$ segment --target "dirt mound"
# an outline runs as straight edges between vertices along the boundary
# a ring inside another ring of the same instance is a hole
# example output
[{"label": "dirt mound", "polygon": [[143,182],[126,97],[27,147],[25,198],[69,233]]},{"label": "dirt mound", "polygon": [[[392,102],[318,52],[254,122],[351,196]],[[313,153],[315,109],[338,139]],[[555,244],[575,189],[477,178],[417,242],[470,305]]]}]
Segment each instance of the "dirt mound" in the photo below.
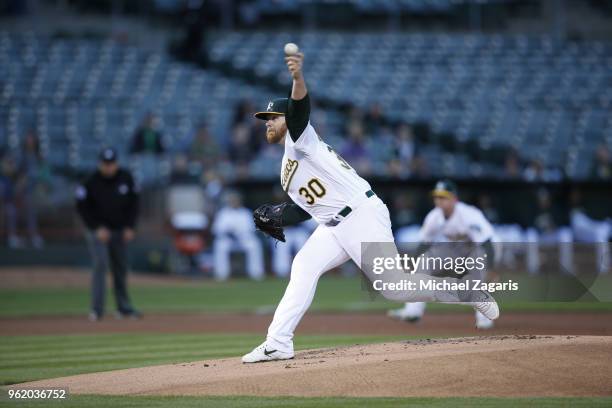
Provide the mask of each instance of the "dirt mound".
[{"label": "dirt mound", "polygon": [[267,396],[439,396],[612,396],[610,381],[612,377],[612,337],[582,336],[496,336],[402,342],[305,351],[297,353],[295,360],[247,365],[243,365],[238,358],[215,360],[96,373],[39,381],[11,386],[16,388],[31,387],[57,388],[66,386],[73,394],[151,395],[242,395]]}]

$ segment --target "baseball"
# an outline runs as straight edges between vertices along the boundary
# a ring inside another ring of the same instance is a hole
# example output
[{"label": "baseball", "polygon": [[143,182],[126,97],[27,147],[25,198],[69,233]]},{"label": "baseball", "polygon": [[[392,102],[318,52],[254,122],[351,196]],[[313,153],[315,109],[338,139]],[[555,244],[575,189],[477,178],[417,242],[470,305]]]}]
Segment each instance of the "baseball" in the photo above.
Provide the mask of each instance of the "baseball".
[{"label": "baseball", "polygon": [[294,43],[287,43],[286,45],[285,43],[284,50],[285,54],[289,56],[297,54],[299,50],[298,46]]}]

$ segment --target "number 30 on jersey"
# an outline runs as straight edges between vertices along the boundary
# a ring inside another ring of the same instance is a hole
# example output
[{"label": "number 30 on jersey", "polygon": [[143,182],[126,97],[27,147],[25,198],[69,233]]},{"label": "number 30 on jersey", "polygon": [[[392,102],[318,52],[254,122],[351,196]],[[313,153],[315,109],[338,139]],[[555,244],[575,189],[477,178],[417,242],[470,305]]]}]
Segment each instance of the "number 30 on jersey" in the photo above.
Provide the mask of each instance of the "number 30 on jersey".
[{"label": "number 30 on jersey", "polygon": [[326,189],[317,178],[312,178],[307,184],[306,186],[302,187],[298,190],[299,194],[306,198],[306,203],[310,205],[314,204],[317,198],[322,198],[326,193]]}]

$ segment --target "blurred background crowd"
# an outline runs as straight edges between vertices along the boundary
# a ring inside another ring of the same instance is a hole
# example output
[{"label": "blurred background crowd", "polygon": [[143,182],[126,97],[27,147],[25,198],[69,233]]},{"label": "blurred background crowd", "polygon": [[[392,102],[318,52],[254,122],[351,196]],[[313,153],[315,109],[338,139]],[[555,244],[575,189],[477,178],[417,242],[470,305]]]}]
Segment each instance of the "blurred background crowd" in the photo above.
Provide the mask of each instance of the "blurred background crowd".
[{"label": "blurred background crowd", "polygon": [[[104,147],[117,148],[120,164],[131,170],[143,196],[134,260],[141,269],[190,273],[207,272],[221,280],[242,269],[258,280],[271,268],[279,277],[288,274],[291,255],[307,237],[312,224],[290,230],[288,245],[272,245],[254,233],[249,211],[265,202],[279,202],[287,199],[278,182],[282,149],[265,144],[263,124],[251,116],[271,98],[287,95],[290,82],[282,61],[282,44],[296,41],[306,55],[305,73],[314,104],[311,121],[319,133],[366,179],[389,205],[398,239],[414,242],[421,221],[432,205],[428,192],[436,179],[446,176],[458,181],[461,199],[478,206],[497,227],[501,239],[508,242],[609,242],[612,226],[612,8],[608,1],[518,0],[236,0],[230,1],[128,0],[6,0],[0,3],[0,172],[2,264],[28,264],[35,249],[45,263],[84,262],[79,250],[82,227],[74,210],[74,189],[96,166],[99,151]],[[236,268],[230,254],[244,251],[246,268]]]}]

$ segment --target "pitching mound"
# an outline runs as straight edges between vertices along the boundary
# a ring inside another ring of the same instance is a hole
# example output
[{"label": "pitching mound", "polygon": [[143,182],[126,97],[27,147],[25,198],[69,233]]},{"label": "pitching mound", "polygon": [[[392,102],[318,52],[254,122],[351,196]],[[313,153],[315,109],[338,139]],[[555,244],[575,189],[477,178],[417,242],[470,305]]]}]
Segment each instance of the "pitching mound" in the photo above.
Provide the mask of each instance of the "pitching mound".
[{"label": "pitching mound", "polygon": [[577,336],[497,336],[375,344],[298,352],[295,360],[245,365],[235,358],[139,368],[74,376],[21,384],[13,387],[42,387],[47,388],[68,387],[72,394],[156,395],[348,396],[362,397],[375,396],[611,396],[612,364],[612,337]]}]

